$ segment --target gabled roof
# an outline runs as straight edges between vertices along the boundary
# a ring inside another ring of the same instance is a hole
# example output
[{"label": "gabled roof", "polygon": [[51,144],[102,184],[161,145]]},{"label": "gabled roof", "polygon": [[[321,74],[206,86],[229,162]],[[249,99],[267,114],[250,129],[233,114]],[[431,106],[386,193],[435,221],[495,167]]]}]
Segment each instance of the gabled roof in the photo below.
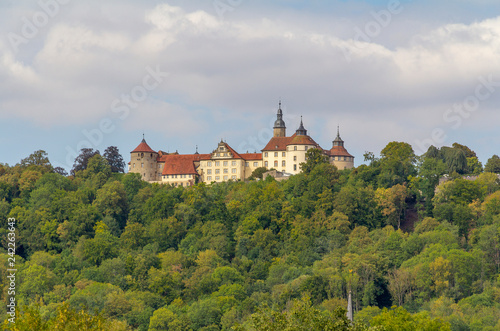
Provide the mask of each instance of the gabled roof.
[{"label": "gabled roof", "polygon": [[152,150],[150,146],[146,143],[146,142],[144,138],[143,139],[141,142],[131,153],[138,152],[156,153],[157,153],[156,151]]},{"label": "gabled roof", "polygon": [[313,145],[320,148],[318,144],[308,135],[299,135],[295,134],[290,137],[273,137],[264,148],[262,151],[286,151],[288,145]]},{"label": "gabled roof", "polygon": [[194,163],[203,159],[211,157],[209,154],[200,154],[180,155],[176,154],[174,155],[164,155],[160,158],[159,162],[164,162],[165,164],[163,170],[162,175],[166,175],[189,174],[196,175],[198,174]]},{"label": "gabled roof", "polygon": [[295,136],[295,134],[291,137],[273,137],[268,143],[262,150],[263,151],[286,151],[286,147]]},{"label": "gabled roof", "polygon": [[233,157],[233,158],[238,159],[242,159],[242,156],[238,153],[226,143],[224,143],[224,144],[231,153],[232,153]]}]

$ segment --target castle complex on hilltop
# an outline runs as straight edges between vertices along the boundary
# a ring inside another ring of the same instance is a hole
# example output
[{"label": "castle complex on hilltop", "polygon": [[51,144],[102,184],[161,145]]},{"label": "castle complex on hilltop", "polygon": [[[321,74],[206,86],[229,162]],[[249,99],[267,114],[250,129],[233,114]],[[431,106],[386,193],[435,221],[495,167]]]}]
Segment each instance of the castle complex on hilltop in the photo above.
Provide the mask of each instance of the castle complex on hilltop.
[{"label": "castle complex on hilltop", "polygon": [[262,149],[262,153],[238,153],[222,140],[210,154],[193,154],[183,155],[176,153],[166,153],[161,150],[157,152],[150,148],[144,139],[131,153],[131,159],[129,163],[129,173],[139,173],[144,181],[156,182],[178,186],[190,186],[198,182],[210,183],[231,180],[246,180],[256,168],[263,167],[294,175],[300,172],[300,163],[306,162],[306,153],[308,149],[315,148],[322,150],[329,157],[330,163],[334,165],[339,169],[349,169],[354,167],[354,158],[344,147],[344,142],[340,137],[338,129],[336,137],[330,150],[324,150],[308,135],[301,118],[300,126],[292,136],[286,137],[286,129],[280,102],[273,130],[273,136],[266,146]]}]

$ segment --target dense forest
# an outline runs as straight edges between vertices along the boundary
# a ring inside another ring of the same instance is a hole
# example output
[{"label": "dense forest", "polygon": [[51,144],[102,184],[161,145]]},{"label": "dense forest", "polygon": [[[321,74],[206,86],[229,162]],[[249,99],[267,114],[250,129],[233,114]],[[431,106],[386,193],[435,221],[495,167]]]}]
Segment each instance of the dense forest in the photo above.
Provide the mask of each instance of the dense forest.
[{"label": "dense forest", "polygon": [[[493,155],[484,167],[469,147],[455,143],[452,147],[430,148],[423,156],[416,156],[410,144],[392,141],[378,155],[365,153],[365,164],[353,169],[339,171],[316,149],[309,150],[307,162],[301,165],[302,173],[280,182],[270,177],[252,180],[208,185],[201,183],[188,188],[146,183],[136,174],[123,174],[124,163],[115,146],[108,148],[102,157],[98,151],[83,150],[70,174],[59,168],[53,169],[45,151],[37,151],[14,166],[0,165],[0,219],[5,223],[0,229],[0,280],[2,288],[0,299],[5,308],[9,302],[8,219],[15,219],[15,280],[16,324],[9,322],[10,315],[1,310],[4,330],[500,330],[500,321],[500,157]],[[346,312],[348,291],[353,295],[354,323],[347,321]]]}]

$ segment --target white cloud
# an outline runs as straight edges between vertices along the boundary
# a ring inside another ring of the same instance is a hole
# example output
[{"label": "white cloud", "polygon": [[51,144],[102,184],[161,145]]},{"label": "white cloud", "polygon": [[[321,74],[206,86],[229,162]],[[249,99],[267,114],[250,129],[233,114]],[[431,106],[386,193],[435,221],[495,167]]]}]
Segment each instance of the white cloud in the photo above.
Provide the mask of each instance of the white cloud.
[{"label": "white cloud", "polygon": [[[25,46],[35,54],[30,61],[23,60],[23,55],[5,51],[0,58],[0,116],[11,118],[15,116],[46,126],[93,123],[109,115],[111,101],[142,82],[146,66],[158,66],[171,74],[140,106],[141,111],[130,117],[124,124],[127,131],[147,127],[179,134],[188,130],[203,131],[206,126],[196,122],[200,109],[214,114],[219,111],[231,114],[231,118],[251,114],[264,116],[280,97],[297,114],[320,118],[331,123],[341,119],[374,124],[384,123],[388,130],[371,129],[369,124],[349,125],[350,130],[362,129],[363,141],[376,133],[378,142],[391,139],[396,135],[409,140],[421,130],[443,125],[443,113],[453,102],[460,102],[468,95],[474,92],[479,76],[491,74],[500,82],[500,18],[488,19],[469,24],[443,24],[439,28],[405,36],[404,42],[400,32],[393,40],[376,38],[371,42],[360,42],[328,32],[329,18],[324,15],[313,16],[297,25],[294,15],[283,14],[274,20],[272,13],[221,21],[214,13],[162,4],[152,8],[129,3],[125,11],[128,18],[137,13],[128,25],[118,21],[119,2],[107,4],[102,12],[96,3],[86,5],[101,16],[94,21],[86,17],[78,17],[76,9],[66,16],[61,14],[53,25],[47,27],[42,37]],[[348,19],[335,24],[335,31],[349,30],[343,24],[353,24]],[[401,29],[400,20],[383,29]],[[490,108],[498,97],[494,96],[483,105]],[[414,131],[405,124],[409,118],[415,126]],[[207,119],[212,126],[218,121],[214,116]],[[321,137],[326,141],[334,138]]]}]

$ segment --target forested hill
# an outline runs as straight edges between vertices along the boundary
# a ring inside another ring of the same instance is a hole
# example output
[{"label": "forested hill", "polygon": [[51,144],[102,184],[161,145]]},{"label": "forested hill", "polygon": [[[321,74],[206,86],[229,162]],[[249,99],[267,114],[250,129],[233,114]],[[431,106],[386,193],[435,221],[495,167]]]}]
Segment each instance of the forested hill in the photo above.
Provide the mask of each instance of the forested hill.
[{"label": "forested hill", "polygon": [[[122,174],[123,162],[114,148],[112,156],[89,151],[80,155],[70,177],[60,169],[53,169],[44,151],[33,153],[16,166],[0,165],[0,218],[4,223],[0,230],[1,248],[0,281],[3,289],[0,300],[5,308],[9,302],[9,228],[15,227],[15,297],[17,308],[15,324],[9,322],[10,316],[1,310],[4,330],[404,330],[500,330],[500,192],[499,187],[500,159],[494,155],[483,168],[472,150],[459,144],[439,149],[431,147],[424,156],[416,156],[408,143],[391,142],[376,156],[372,153],[365,154],[367,165],[341,171],[329,164],[318,150],[308,150],[308,162],[301,165],[302,173],[280,183],[272,179],[225,183],[210,185],[200,184],[187,188],[145,183],[137,174]],[[352,293],[355,324],[348,323],[345,312],[349,289]],[[448,180],[438,186],[439,180],[446,174]],[[9,218],[16,220],[13,226],[6,225]],[[468,180],[467,175],[478,176],[476,180]]]}]

